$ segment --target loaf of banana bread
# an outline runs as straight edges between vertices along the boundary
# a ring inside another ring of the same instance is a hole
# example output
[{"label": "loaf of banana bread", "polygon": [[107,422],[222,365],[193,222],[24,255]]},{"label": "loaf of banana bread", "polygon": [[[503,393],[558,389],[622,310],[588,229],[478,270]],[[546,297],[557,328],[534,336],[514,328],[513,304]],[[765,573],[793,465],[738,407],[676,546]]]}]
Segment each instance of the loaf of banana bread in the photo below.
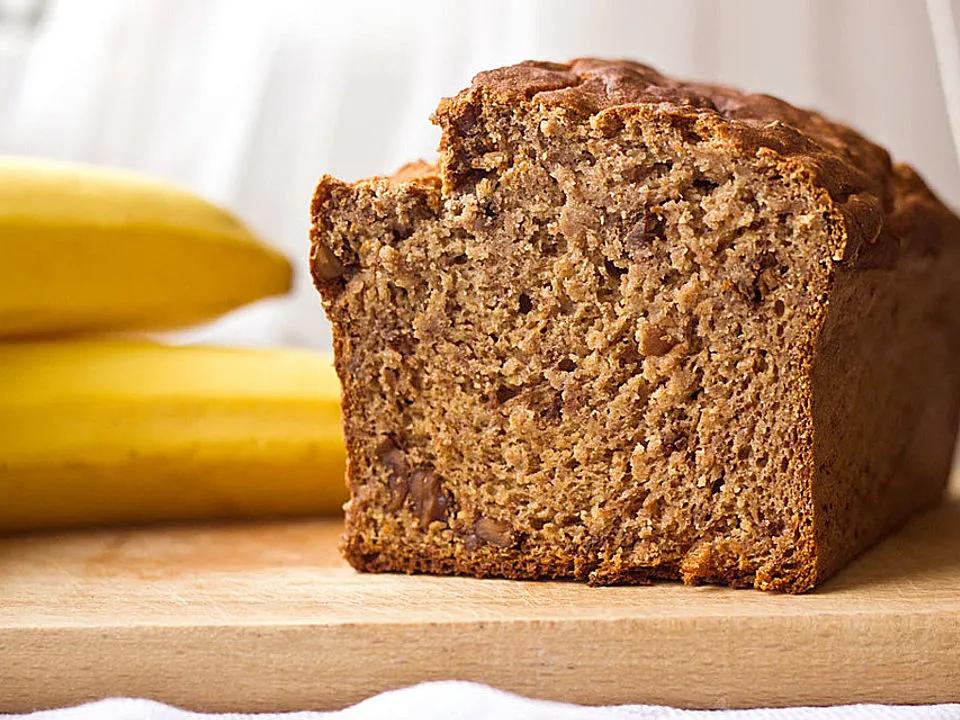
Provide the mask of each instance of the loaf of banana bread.
[{"label": "loaf of banana bread", "polygon": [[597,584],[646,582],[658,578],[796,592],[810,589],[941,494],[948,474],[960,409],[960,222],[907,166],[892,165],[887,153],[848,128],[768,96],[672,80],[636,63],[579,60],[566,64],[529,62],[480,74],[461,94],[441,101],[434,118],[442,130],[438,167],[417,163],[394,175],[349,184],[324,175],[312,203],[312,270],[333,328],[349,458],[344,554],[359,570],[446,573],[515,578],[577,578]]}]

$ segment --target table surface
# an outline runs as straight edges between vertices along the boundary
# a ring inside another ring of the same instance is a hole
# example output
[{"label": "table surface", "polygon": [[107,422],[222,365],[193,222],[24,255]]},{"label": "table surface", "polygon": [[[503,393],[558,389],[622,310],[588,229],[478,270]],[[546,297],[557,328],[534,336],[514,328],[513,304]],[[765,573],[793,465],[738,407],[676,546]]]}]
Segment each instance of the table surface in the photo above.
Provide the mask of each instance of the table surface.
[{"label": "table surface", "polygon": [[321,520],[207,524],[30,535],[0,539],[0,710],[13,711],[70,704],[115,694],[148,697],[202,711],[338,708],[383,690],[432,679],[471,679],[528,695],[590,704],[653,703],[703,707],[765,706],[862,702],[930,703],[960,700],[960,497],[955,492],[944,505],[917,519],[811,595],[793,596],[666,583],[648,587],[588,587],[578,584],[356,574],[336,552],[340,520]]}]

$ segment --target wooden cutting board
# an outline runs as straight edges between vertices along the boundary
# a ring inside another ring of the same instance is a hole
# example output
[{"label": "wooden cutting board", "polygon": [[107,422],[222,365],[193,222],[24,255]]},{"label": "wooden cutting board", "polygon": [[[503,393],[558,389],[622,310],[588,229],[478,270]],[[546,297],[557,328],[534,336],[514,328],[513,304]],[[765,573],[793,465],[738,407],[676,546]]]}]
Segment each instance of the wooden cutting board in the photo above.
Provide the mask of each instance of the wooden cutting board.
[{"label": "wooden cutting board", "polygon": [[340,708],[379,691],[432,679],[454,678],[479,681],[532,696],[594,704],[642,702],[704,707],[874,702],[921,703],[960,701],[960,498],[955,494],[948,504],[920,518],[813,594],[797,597],[670,584],[647,587],[590,588],[570,583],[540,583],[356,574],[339,559],[335,547],[340,528],[337,521],[307,521],[94,531],[0,539],[0,710],[19,711],[69,704],[112,695],[143,696],[203,711]]}]

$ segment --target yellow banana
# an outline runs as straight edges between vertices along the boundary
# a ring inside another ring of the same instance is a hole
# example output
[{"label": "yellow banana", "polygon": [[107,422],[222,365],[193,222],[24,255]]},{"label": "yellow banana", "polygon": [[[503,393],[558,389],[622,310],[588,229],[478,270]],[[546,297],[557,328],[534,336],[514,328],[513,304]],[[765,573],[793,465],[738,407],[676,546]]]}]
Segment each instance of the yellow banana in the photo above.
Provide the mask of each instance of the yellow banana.
[{"label": "yellow banana", "polygon": [[329,355],[295,350],[244,350],[207,347],[171,347],[133,340],[0,343],[0,531],[46,527],[196,518],[337,513],[346,498],[339,384]]},{"label": "yellow banana", "polygon": [[0,157],[0,337],[116,330],[173,328],[209,319],[248,302],[288,291],[291,281],[291,267],[285,257],[263,245],[237,219],[217,207],[182,190],[126,172],[35,159]]}]

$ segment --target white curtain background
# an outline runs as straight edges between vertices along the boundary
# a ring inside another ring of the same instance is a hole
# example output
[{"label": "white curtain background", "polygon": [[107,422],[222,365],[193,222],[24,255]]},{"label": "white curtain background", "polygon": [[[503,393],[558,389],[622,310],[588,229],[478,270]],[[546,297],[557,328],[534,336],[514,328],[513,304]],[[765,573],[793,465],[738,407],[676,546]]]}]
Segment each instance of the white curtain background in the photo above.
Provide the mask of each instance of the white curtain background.
[{"label": "white curtain background", "polygon": [[587,55],[634,58],[676,75],[722,82],[775,94],[854,125],[891,149],[896,158],[913,163],[950,205],[957,205],[960,181],[926,6],[921,0],[594,0],[332,0],[0,0],[0,153],[44,156],[135,168],[188,187],[236,212],[267,240],[287,253],[300,271],[294,296],[248,308],[185,337],[243,344],[329,345],[329,331],[306,271],[307,208],[316,178],[325,171],[347,179],[388,172],[411,158],[432,157],[439,135],[427,119],[440,96],[456,93],[479,70],[531,58],[561,60]]}]

